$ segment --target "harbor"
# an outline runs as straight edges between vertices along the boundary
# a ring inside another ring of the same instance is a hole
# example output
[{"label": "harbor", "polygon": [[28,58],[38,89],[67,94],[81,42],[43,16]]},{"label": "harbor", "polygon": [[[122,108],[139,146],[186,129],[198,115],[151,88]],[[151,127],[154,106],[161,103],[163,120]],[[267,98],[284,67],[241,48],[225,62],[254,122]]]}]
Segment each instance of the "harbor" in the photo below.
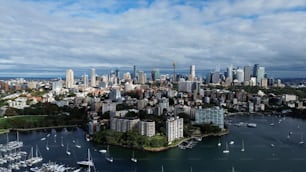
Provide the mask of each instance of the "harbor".
[{"label": "harbor", "polygon": [[[42,171],[46,169],[52,169],[49,171],[61,171],[64,169],[67,171],[80,171],[88,169],[78,165],[78,162],[84,162],[88,161],[88,149],[90,152],[90,162],[92,161],[94,165],[90,171],[110,171],[114,172],[127,171],[143,172],[150,168],[152,172],[160,172],[162,167],[164,172],[171,171],[190,171],[191,166],[194,171],[211,171],[222,172],[229,171],[234,167],[236,171],[249,171],[250,167],[254,171],[259,171],[274,172],[284,170],[295,172],[299,172],[306,168],[305,163],[306,145],[302,144],[304,131],[306,130],[306,124],[303,120],[287,117],[286,118],[275,116],[242,116],[232,116],[227,119],[231,121],[231,125],[228,126],[230,131],[227,135],[219,136],[210,136],[204,137],[201,141],[194,139],[186,144],[185,146],[189,145],[190,148],[181,149],[177,147],[161,152],[149,152],[124,148],[116,146],[98,145],[86,140],[86,134],[81,128],[68,128],[32,131],[30,132],[19,132],[19,143],[16,132],[0,135],[1,153],[1,157],[11,157],[7,163],[0,164],[0,171],[10,171],[9,166],[12,171]],[[244,127],[238,127],[233,125],[240,122],[257,124],[256,128]],[[42,160],[29,166],[25,161],[31,157],[38,157],[36,161],[38,161],[41,156]],[[45,149],[48,141],[49,150]],[[281,123],[276,122],[280,119],[282,119]],[[264,165],[261,166],[255,165],[259,163]],[[276,124],[273,126],[269,125],[272,123]],[[79,149],[76,145],[82,146]],[[0,158],[4,161],[8,159]],[[15,167],[17,162],[18,168]],[[70,152],[69,156],[66,152]],[[201,162],[205,162],[204,166]],[[222,166],[218,165],[222,162]],[[290,135],[289,139],[286,137]]]}]

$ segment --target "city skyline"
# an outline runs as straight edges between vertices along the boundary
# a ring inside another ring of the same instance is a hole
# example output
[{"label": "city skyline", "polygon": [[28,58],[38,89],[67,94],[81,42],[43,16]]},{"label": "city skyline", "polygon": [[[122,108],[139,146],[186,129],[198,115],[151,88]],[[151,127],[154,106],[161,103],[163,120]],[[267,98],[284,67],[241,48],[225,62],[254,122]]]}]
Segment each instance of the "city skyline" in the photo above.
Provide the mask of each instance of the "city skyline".
[{"label": "city skyline", "polygon": [[0,13],[2,17],[0,21],[1,28],[0,33],[0,76],[38,77],[43,76],[62,76],[66,69],[83,70],[90,72],[90,68],[108,70],[117,68],[132,71],[133,65],[137,65],[137,70],[157,68],[161,70],[173,70],[172,64],[175,61],[177,71],[182,70],[188,71],[189,65],[196,64],[196,70],[204,70],[211,71],[218,66],[224,70],[231,64],[242,67],[246,65],[260,64],[265,66],[267,73],[275,77],[302,77],[306,75],[305,56],[304,52],[306,40],[301,36],[306,34],[304,18],[306,17],[306,2],[301,0],[287,1],[283,0],[233,1],[226,0],[220,1],[126,1],[93,1],[85,3],[77,0],[61,1],[14,0],[6,0],[1,2]]}]

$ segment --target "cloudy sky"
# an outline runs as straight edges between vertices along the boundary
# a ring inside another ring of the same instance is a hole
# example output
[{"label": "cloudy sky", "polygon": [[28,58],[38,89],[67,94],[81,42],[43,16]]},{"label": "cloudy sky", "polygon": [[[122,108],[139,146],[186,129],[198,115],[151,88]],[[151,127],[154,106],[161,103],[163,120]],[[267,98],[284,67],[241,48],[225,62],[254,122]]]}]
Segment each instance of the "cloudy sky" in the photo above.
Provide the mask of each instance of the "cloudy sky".
[{"label": "cloudy sky", "polygon": [[145,69],[158,68],[162,69],[171,68],[171,63],[175,61],[179,69],[185,69],[191,64],[196,64],[196,69],[213,70],[218,66],[222,69],[231,64],[238,66],[251,65],[258,63],[266,66],[268,73],[273,76],[280,77],[294,76],[301,77],[306,77],[306,0],[185,0],[172,1],[162,0],[117,0],[4,0],[0,0],[0,76],[42,76],[49,75],[54,76],[63,75],[67,67],[76,70],[89,70],[93,67],[97,69],[127,69],[136,64],[139,69]]}]

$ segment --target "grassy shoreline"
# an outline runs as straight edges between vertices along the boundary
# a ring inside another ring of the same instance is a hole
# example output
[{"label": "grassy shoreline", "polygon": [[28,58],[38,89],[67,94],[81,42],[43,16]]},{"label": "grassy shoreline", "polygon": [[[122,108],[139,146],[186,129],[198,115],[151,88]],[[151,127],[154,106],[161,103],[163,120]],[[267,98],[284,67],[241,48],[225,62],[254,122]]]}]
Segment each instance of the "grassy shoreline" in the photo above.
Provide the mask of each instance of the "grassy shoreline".
[{"label": "grassy shoreline", "polygon": [[177,140],[173,143],[167,146],[155,147],[141,146],[143,147],[136,147],[124,145],[116,144],[107,144],[110,145],[126,148],[134,149],[143,151],[152,152],[158,152],[165,151],[172,148],[176,147],[180,144],[185,141],[187,141],[193,138],[198,137],[203,137],[201,138],[210,137],[219,137],[225,135],[229,133],[229,130],[227,129],[217,133],[210,133],[198,135],[195,135],[191,137],[185,137]]},{"label": "grassy shoreline", "polygon": [[195,137],[203,137],[201,138],[210,137],[219,137],[225,135],[226,135],[230,132],[229,131],[228,129],[225,130],[218,133],[210,133],[198,135],[195,135],[191,137],[183,138],[168,146],[162,147],[144,147],[143,150],[151,152],[158,152],[167,150],[171,148],[176,147],[183,142],[191,139]]}]

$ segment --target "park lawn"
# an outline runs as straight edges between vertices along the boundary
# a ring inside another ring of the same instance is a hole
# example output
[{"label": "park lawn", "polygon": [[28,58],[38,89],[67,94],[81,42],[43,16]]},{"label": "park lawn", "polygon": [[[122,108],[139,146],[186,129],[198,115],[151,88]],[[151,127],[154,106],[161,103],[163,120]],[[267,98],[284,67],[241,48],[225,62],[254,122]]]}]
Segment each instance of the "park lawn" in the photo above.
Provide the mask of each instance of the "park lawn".
[{"label": "park lawn", "polygon": [[38,123],[45,119],[46,116],[44,115],[24,115],[20,116],[15,116],[4,118],[0,118],[0,129],[9,128],[20,127],[18,126],[12,125],[17,123],[20,124],[20,123],[27,124]]}]

